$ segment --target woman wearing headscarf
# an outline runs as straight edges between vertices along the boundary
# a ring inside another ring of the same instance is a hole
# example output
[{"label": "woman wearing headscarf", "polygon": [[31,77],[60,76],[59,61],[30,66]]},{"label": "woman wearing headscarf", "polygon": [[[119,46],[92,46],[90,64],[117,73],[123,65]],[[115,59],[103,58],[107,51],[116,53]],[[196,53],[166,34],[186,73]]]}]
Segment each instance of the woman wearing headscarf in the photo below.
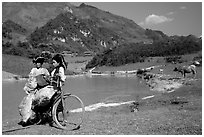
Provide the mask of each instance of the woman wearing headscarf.
[{"label": "woman wearing headscarf", "polygon": [[60,84],[59,86],[61,87],[65,81],[66,80],[65,71],[65,70],[67,66],[63,56],[60,54],[56,54],[52,59],[53,63],[52,61],[54,68],[52,72],[51,71],[51,75],[50,84],[49,85],[43,88],[36,92],[34,102],[34,104],[38,104],[39,106],[46,105],[46,102],[49,102],[51,98],[58,88],[59,88],[57,84],[58,84],[58,77],[59,79]]},{"label": "woman wearing headscarf", "polygon": [[33,100],[34,100],[37,90],[39,90],[37,81],[38,82],[36,77],[41,76],[39,75],[49,76],[49,73],[47,69],[42,67],[42,66],[44,62],[44,58],[42,57],[36,57],[33,60],[34,65],[35,63],[35,67],[31,69],[31,71],[28,76],[29,76],[28,80],[23,89],[26,93],[28,95],[24,97],[19,106],[19,112],[21,116],[21,120],[20,124],[22,124],[24,126],[28,124],[28,120],[32,117],[33,113],[32,108],[31,110]]},{"label": "woman wearing headscarf", "polygon": [[52,76],[51,83],[51,84],[56,91],[57,87],[57,82],[59,76],[60,83],[60,87],[62,86],[66,79],[65,72],[65,71],[67,68],[67,63],[66,63],[64,58],[63,55],[59,54],[56,54],[52,59],[53,63],[52,61],[54,67],[53,71],[51,73],[51,78]]},{"label": "woman wearing headscarf", "polygon": [[[56,91],[57,90],[57,86],[58,76],[60,79],[60,88],[66,80],[65,71],[67,67],[66,63],[63,56],[61,54],[57,54],[52,58],[54,69],[51,73],[51,78],[50,85],[48,85],[42,88],[37,88],[37,89],[33,94],[29,94],[32,101],[28,103],[30,104],[26,106],[28,106],[27,109],[23,109],[28,111],[22,111],[27,113],[26,114],[22,119],[21,125],[26,126],[30,124],[29,121],[35,118],[33,113],[34,113],[31,108],[37,106],[43,107],[42,108],[47,105],[52,97]],[[38,74],[42,74],[37,72],[39,71],[35,71],[35,69],[29,74],[32,76],[38,73]]]},{"label": "woman wearing headscarf", "polygon": [[48,76],[50,75],[47,69],[42,67],[42,66],[44,62],[44,58],[42,57],[35,57],[33,60],[34,65],[35,63],[35,67],[31,69],[31,71],[28,76],[29,76],[28,81],[25,85],[24,90],[27,94],[32,93],[30,92],[34,92],[37,86],[37,80],[39,79],[36,79],[36,75],[37,76],[41,75]]}]

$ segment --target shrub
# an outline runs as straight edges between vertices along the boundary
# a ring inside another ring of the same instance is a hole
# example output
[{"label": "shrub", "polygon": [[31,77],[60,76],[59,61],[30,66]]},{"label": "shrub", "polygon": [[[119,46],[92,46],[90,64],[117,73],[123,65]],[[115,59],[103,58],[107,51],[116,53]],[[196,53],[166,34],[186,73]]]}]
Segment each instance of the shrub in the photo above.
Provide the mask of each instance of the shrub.
[{"label": "shrub", "polygon": [[182,63],[183,61],[182,62],[182,57],[180,56],[170,56],[165,58],[167,64],[168,63]]}]

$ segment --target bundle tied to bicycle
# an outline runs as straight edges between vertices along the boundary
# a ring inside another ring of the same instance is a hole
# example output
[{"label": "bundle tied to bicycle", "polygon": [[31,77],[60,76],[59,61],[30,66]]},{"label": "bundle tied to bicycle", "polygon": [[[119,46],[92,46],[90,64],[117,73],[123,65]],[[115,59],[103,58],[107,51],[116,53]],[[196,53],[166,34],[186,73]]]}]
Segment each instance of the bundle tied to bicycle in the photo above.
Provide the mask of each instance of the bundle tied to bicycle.
[{"label": "bundle tied to bicycle", "polygon": [[25,91],[30,91],[26,94],[28,95],[24,97],[19,106],[19,112],[21,116],[22,120],[23,121],[27,121],[30,119],[34,118],[35,115],[33,110],[31,109],[35,107],[35,106],[39,106],[44,107],[49,104],[50,100],[54,94],[55,92],[54,88],[50,84],[50,80],[49,78],[44,76],[45,75],[40,75],[33,77],[29,79],[24,88]]}]

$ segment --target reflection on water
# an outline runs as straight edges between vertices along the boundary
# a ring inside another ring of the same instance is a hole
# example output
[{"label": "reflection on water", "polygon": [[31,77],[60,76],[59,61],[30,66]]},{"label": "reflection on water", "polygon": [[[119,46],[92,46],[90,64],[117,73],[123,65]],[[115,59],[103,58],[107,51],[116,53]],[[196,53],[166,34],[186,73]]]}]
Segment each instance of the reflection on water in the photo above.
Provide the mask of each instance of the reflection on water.
[{"label": "reflection on water", "polygon": [[[148,95],[146,94],[151,94],[148,87],[147,87],[136,78],[138,77],[132,76],[134,77],[130,77],[124,76],[126,77],[104,76],[94,76],[90,77],[86,76],[81,76],[77,77],[68,77],[63,87],[63,91],[71,93],[76,95],[80,97],[86,106],[92,104],[105,101],[109,101],[117,98],[118,97],[124,98],[127,97],[132,99],[136,99],[139,96]],[[18,106],[20,103],[23,97],[26,95],[23,90],[26,81],[15,81],[11,82],[3,82],[2,85],[2,117],[5,118],[12,118],[12,116],[20,115],[18,113]]]}]

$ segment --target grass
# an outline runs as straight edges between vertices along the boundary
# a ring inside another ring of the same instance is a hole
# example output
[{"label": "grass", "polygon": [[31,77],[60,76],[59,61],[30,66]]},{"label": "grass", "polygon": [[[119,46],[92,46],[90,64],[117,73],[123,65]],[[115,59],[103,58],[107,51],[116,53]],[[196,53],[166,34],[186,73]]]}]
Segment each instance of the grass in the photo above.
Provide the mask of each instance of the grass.
[{"label": "grass", "polygon": [[[32,59],[29,59],[24,57],[9,55],[3,54],[2,57],[2,70],[8,72],[19,75],[23,76],[27,76],[29,73],[32,67],[34,67],[33,62],[32,64]],[[146,68],[152,66],[162,65],[166,64],[163,58],[164,57],[154,57],[149,59],[148,58],[145,62],[139,63],[129,64],[121,66],[115,67],[111,67],[103,66],[96,69],[98,71],[117,71],[121,70],[126,71],[131,70],[135,70],[139,68]],[[75,57],[65,56],[65,59],[68,63],[68,68],[65,73],[66,75],[77,74],[73,72],[79,72],[76,70],[81,70],[79,69],[85,67],[85,64],[93,58],[91,57]],[[191,54],[182,56],[182,57],[185,62],[178,65],[186,65],[190,63],[193,59],[193,57],[197,56],[199,53],[195,54]],[[176,65],[168,64],[168,71],[172,70],[173,69],[171,68],[179,64],[176,64]],[[42,65],[46,68],[49,68],[49,64],[46,64],[46,63]]]},{"label": "grass", "polygon": [[[197,67],[197,80],[188,82],[182,87],[178,89],[174,92],[162,94],[146,100],[142,100],[134,99],[138,104],[138,112],[131,112],[132,104],[128,105],[122,105],[117,107],[113,107],[101,108],[95,111],[85,113],[85,118],[83,124],[79,130],[71,131],[63,131],[55,128],[48,125],[36,125],[31,127],[33,128],[7,133],[14,135],[31,134],[40,135],[44,134],[49,135],[57,134],[56,135],[78,134],[76,135],[110,135],[108,134],[115,135],[202,135],[202,67]],[[3,59],[2,63],[3,70],[12,73],[21,74],[29,72],[32,65],[31,60],[15,56],[3,55]],[[161,64],[166,62],[162,62],[162,58],[153,58],[153,60],[149,62],[130,64],[124,66],[116,67],[101,67],[97,69],[104,71],[109,70],[113,71],[120,70],[134,70],[138,68],[142,68]],[[16,126],[17,120],[16,120],[3,124],[3,127],[9,129]],[[172,72],[172,68],[178,64],[168,64],[164,72],[166,75],[166,72]],[[188,64],[192,59],[195,55],[188,55],[186,59],[188,61],[178,65]]]},{"label": "grass", "polygon": [[[48,125],[33,125],[30,129],[20,130],[13,132],[6,133],[4,134],[17,135],[33,135],[31,134],[38,135],[94,135],[202,135],[202,81],[194,81],[190,85],[186,85],[174,92],[173,92],[145,100],[136,100],[138,104],[137,106],[138,110],[137,112],[132,112],[131,109],[133,104],[128,104],[115,107],[103,107],[97,110],[90,112],[85,112],[85,118],[82,125],[79,130],[71,131],[64,130],[64,131],[58,129]],[[17,121],[9,121],[8,123],[3,124],[3,127],[9,129],[16,126]]]},{"label": "grass", "polygon": [[8,72],[15,74],[24,76],[28,75],[32,67],[34,67],[31,59],[26,58],[18,56],[8,55],[3,54],[2,57],[2,70]]},{"label": "grass", "polygon": [[[2,70],[8,72],[18,75],[23,76],[27,76],[30,72],[30,71],[34,66],[33,62],[32,64],[32,59],[27,58],[19,56],[10,55],[4,54],[2,54]],[[65,59],[68,63],[68,68],[65,73],[65,74],[69,75],[74,74],[76,73],[73,72],[75,68],[76,68],[80,65],[82,65],[91,59],[93,57],[70,57],[69,56],[65,57]],[[50,65],[44,62],[43,67],[48,68],[49,68]]]},{"label": "grass", "polygon": [[199,55],[201,53],[196,53],[194,54],[183,55],[182,58],[182,59],[184,62],[180,64],[176,64],[166,63],[164,59],[164,57],[152,57],[145,60],[145,62],[139,63],[132,63],[121,66],[115,67],[107,66],[103,66],[95,69],[98,71],[126,71],[135,70],[141,68],[145,68],[153,66],[162,65],[168,65],[169,68],[167,68],[169,72],[170,71],[171,71],[173,67],[180,65],[182,66],[183,65],[189,65],[193,59],[195,57]]}]

